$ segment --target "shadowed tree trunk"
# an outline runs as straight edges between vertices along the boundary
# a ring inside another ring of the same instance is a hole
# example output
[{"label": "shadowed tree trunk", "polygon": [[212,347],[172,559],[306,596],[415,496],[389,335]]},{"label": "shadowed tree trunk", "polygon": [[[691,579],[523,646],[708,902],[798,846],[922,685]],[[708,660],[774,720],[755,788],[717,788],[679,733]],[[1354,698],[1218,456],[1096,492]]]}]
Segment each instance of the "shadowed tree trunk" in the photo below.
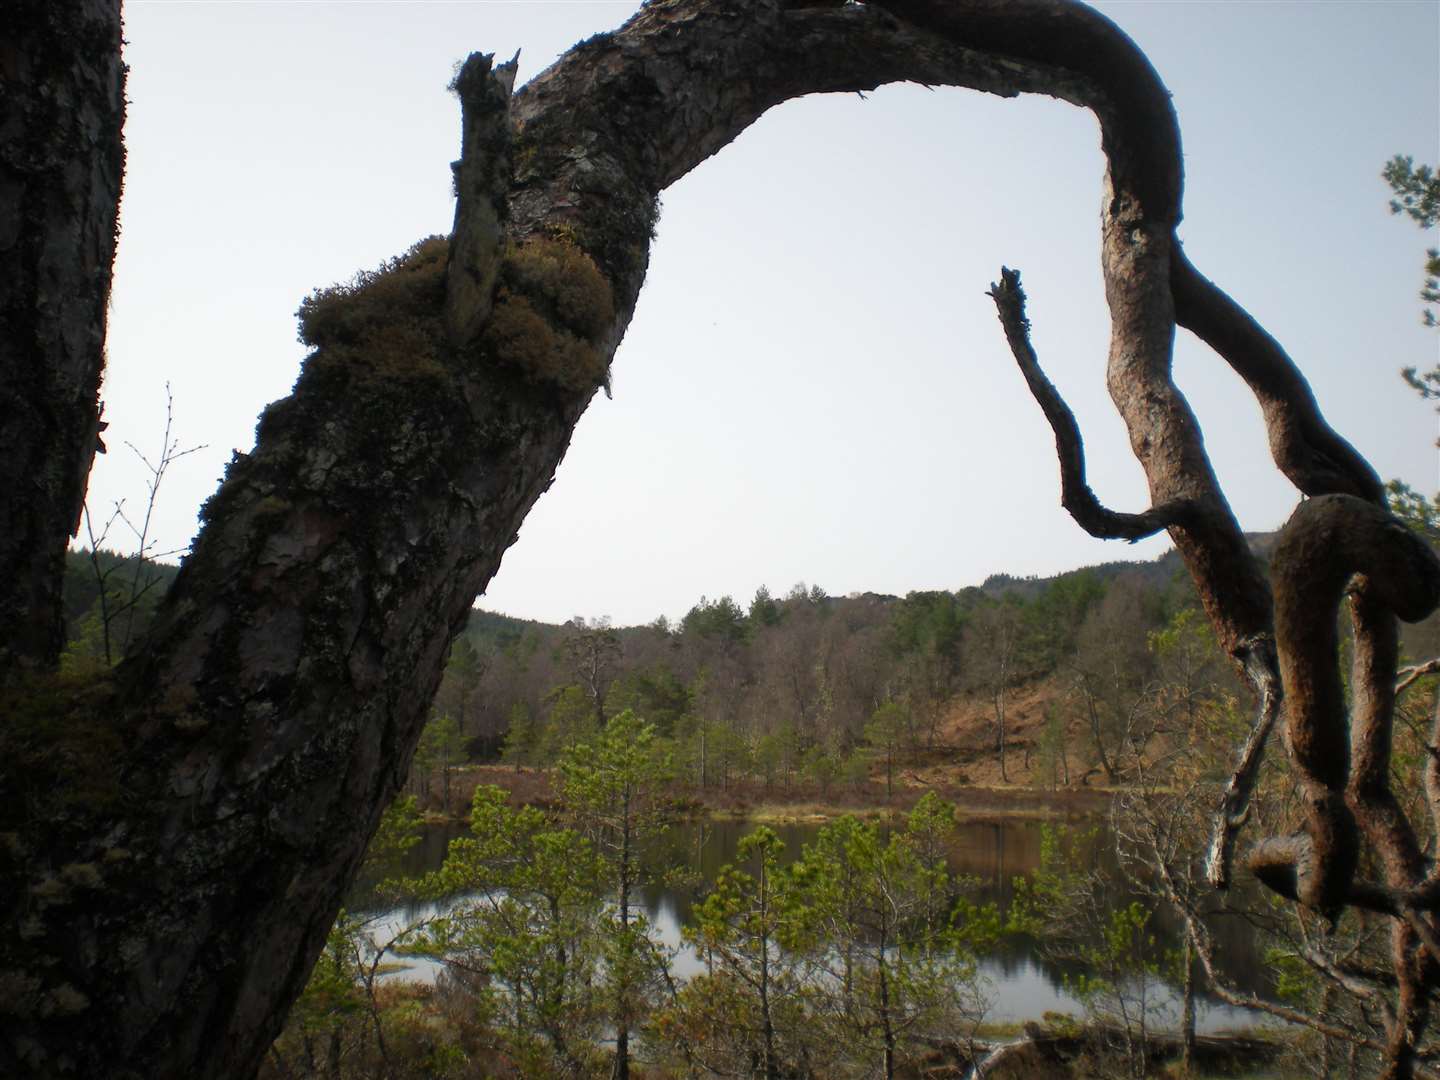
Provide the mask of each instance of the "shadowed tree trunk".
[{"label": "shadowed tree trunk", "polygon": [[0,419],[0,578],[0,685],[27,670],[42,670],[54,662],[63,643],[61,596],[64,553],[79,524],[85,488],[100,429],[98,397],[123,160],[120,134],[124,111],[119,0],[15,0],[7,5],[0,40]]},{"label": "shadowed tree trunk", "polygon": [[[1170,528],[1221,640],[1263,693],[1254,761],[1279,699],[1270,592],[1216,484],[1188,407],[1168,376],[1176,317],[1221,352],[1261,398],[1278,463],[1303,491],[1373,508],[1380,488],[1371,469],[1321,421],[1307,387],[1277,345],[1187,263],[1175,240],[1181,184],[1179,136],[1167,93],[1142,55],[1107,19],[1066,0],[891,0],[797,6],[781,0],[658,0],[613,34],[590,38],[512,97],[513,69],[472,55],[456,81],[464,112],[454,235],[422,244],[382,272],[308,302],[301,325],[312,350],[292,395],[265,410],[253,454],[236,456],[203,515],[203,528],[151,631],[114,673],[86,682],[37,678],[11,692],[0,754],[0,899],[8,930],[0,939],[0,1072],[12,1076],[251,1077],[304,982],[382,810],[402,783],[451,641],[556,468],[628,325],[644,277],[659,193],[777,103],[812,92],[865,90],[896,80],[1055,96],[1095,111],[1109,165],[1101,249],[1113,329],[1108,383],[1150,484],[1154,510],[1114,515],[1067,475],[1066,504],[1092,532],[1128,537]],[[43,667],[55,651],[59,558],[96,436],[94,397],[119,159],[119,65],[114,3],[55,0],[3,30],[5,213],[59,199],[66,207],[0,218],[1,242],[5,392],[45,421],[6,424],[4,453],[36,487],[0,481],[7,544],[33,514],[36,549],[5,561],[6,668]],[[1300,892],[1328,903],[1347,898],[1352,862],[1326,860],[1351,845],[1332,774],[1310,778],[1321,803],[1310,834],[1321,870]],[[1216,863],[1226,868],[1253,775],[1237,771]],[[52,171],[24,165],[39,134],[73,123]],[[1025,343],[1017,276],[995,292],[1018,356]],[[1412,992],[1393,1056],[1403,1060],[1423,996]],[[39,102],[59,111],[34,129],[10,121]],[[1392,812],[1374,782],[1363,794],[1370,821]],[[89,305],[52,316],[55,297],[91,296]],[[51,286],[56,251],[82,257]],[[1416,871],[1396,847],[1391,887]],[[1395,590],[1377,592],[1374,619],[1386,621]],[[1364,775],[1375,781],[1386,747],[1376,744]],[[43,24],[51,35],[20,39],[13,27]]]}]

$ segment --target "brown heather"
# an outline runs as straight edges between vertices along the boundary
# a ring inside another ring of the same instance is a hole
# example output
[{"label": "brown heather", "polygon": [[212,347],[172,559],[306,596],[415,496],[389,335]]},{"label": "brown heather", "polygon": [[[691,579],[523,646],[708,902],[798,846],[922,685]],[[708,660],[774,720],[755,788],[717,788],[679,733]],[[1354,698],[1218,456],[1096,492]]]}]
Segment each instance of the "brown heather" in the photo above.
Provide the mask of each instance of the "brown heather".
[{"label": "brown heather", "polygon": [[[516,368],[532,380],[578,393],[594,389],[605,376],[606,359],[600,345],[615,316],[612,289],[592,259],[565,238],[538,238],[508,249],[502,262],[494,311],[473,359]],[[436,235],[418,242],[402,255],[345,283],[313,292],[300,306],[300,340],[316,349],[310,363],[364,367],[387,379],[442,375],[447,348],[442,317],[449,241]]]}]

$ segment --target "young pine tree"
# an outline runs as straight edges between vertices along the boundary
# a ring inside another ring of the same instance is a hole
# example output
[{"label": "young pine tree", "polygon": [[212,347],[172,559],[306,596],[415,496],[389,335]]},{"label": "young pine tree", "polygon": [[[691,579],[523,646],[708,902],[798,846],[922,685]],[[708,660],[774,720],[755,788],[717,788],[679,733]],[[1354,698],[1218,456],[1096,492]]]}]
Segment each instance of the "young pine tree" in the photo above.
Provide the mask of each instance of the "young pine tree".
[{"label": "young pine tree", "polygon": [[604,1010],[595,988],[601,965],[607,867],[588,839],[574,829],[559,827],[536,807],[510,808],[502,788],[481,785],[475,792],[471,814],[471,837],[454,840],[442,868],[424,882],[424,891],[434,897],[464,897],[429,927],[414,949],[437,957],[453,969],[484,979],[485,1009],[509,1054],[530,1074],[589,1075],[598,1067],[594,1049],[601,1032]]},{"label": "young pine tree", "polygon": [[877,825],[846,816],[824,827],[795,869],[805,907],[816,921],[825,944],[821,959],[828,970],[816,983],[826,999],[823,1014],[834,1045],[846,1047],[854,1065],[892,1080],[908,1059],[917,1035],[951,1036],[979,1011],[979,983],[972,947],[981,937],[980,929],[997,925],[993,912],[963,907],[968,923],[961,925],[954,920],[955,885],[944,859],[945,842],[954,823],[953,809],[936,798],[926,797],[902,829],[884,839]]},{"label": "young pine tree", "polygon": [[657,748],[654,728],[627,710],[610,719],[596,739],[570,747],[560,758],[560,791],[565,815],[579,833],[588,838],[603,864],[610,904],[605,945],[608,1012],[616,1033],[615,1080],[628,1080],[630,1065],[630,1032],[644,1016],[651,989],[663,967],[663,956],[642,910],[637,909],[637,889],[656,875],[648,857],[655,841],[663,834],[674,814],[663,791],[672,774],[669,759]]},{"label": "young pine tree", "polygon": [[681,988],[673,1005],[656,1016],[660,1041],[695,1065],[720,1075],[750,1075],[770,1080],[796,1074],[804,1057],[809,1017],[796,956],[798,939],[809,921],[790,874],[780,864],[784,846],[773,830],[762,826],[740,840],[735,863],[722,868],[711,891],[694,909],[692,924],[685,929],[685,939],[701,954],[707,969]]}]

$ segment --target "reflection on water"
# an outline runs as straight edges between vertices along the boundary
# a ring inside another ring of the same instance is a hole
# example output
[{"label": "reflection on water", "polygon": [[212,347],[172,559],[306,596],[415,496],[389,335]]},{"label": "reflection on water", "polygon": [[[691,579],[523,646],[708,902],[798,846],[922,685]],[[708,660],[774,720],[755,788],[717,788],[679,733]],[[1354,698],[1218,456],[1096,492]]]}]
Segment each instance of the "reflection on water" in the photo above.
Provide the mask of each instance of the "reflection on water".
[{"label": "reflection on water", "polygon": [[[755,827],[751,823],[724,820],[687,822],[670,829],[656,854],[657,864],[673,868],[670,881],[643,889],[643,899],[651,921],[667,945],[676,950],[674,972],[684,978],[701,970],[699,957],[682,945],[680,929],[690,917],[691,908],[726,863],[732,861],[740,838]],[[1032,873],[1040,865],[1041,825],[1037,821],[961,822],[948,859],[953,872],[972,880],[971,897],[979,902],[995,902],[1004,913],[1014,897],[1014,878]],[[1065,990],[1065,975],[1075,975],[1080,969],[1045,956],[1026,938],[1010,935],[999,942],[981,961],[981,971],[990,983],[992,1005],[986,1019],[1000,1021],[1038,1018],[1047,1011],[1081,1012],[1081,1007]],[[1212,927],[1227,975],[1242,989],[1265,993],[1264,968],[1254,937],[1240,919],[1228,919]],[[431,827],[407,856],[404,873],[417,876],[440,866],[451,838],[465,834],[463,825]],[[437,914],[435,905],[416,904],[378,911],[374,899],[359,895],[352,899],[353,912],[377,914],[374,933],[381,942],[408,923]],[[1218,1003],[1202,1002],[1198,1019],[1202,1032],[1250,1024],[1249,1015]],[[808,824],[771,825],[785,844],[784,862],[800,857],[802,846],[813,841],[820,826]],[[1179,921],[1162,909],[1152,918],[1151,929],[1166,948],[1179,948]],[[407,968],[396,977],[433,980],[439,969],[433,961],[406,957]],[[1087,856],[1104,870],[1108,846],[1100,836]],[[1114,898],[1117,905],[1131,899],[1117,885]]]}]

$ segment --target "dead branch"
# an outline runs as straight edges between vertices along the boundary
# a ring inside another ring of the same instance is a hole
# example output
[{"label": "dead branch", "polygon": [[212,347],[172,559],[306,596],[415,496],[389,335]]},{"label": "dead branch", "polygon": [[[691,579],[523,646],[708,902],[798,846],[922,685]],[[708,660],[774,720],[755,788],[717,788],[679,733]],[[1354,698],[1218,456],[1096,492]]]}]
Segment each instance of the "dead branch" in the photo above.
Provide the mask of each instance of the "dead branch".
[{"label": "dead branch", "polygon": [[1181,246],[1175,245],[1171,261],[1171,281],[1177,322],[1214,349],[1246,382],[1259,402],[1268,432],[1272,456],[1278,468],[1304,495],[1349,494],[1383,506],[1383,484],[1369,463],[1325,422],[1310,386],[1281,345],[1223,290],[1196,270]]},{"label": "dead branch", "polygon": [[1216,889],[1227,889],[1231,881],[1234,850],[1241,830],[1248,819],[1250,802],[1257,782],[1266,744],[1280,713],[1283,695],[1274,638],[1268,633],[1240,643],[1240,659],[1257,697],[1256,717],[1233,770],[1222,792],[1220,808],[1215,818],[1205,864],[1207,881]]},{"label": "dead branch", "polygon": [[1103,505],[1086,482],[1083,439],[1072,411],[1042,370],[1029,337],[1030,324],[1025,312],[1025,295],[1020,283],[1020,271],[1002,267],[1000,283],[992,283],[988,295],[993,299],[1012,352],[1030,390],[1053,429],[1061,471],[1062,505],[1086,532],[1099,539],[1124,539],[1132,543],[1186,520],[1190,507],[1186,500],[1174,500],[1138,514],[1114,512]]},{"label": "dead branch", "polygon": [[1397,680],[1394,691],[1397,697],[1402,694],[1421,678],[1440,671],[1440,658],[1433,658],[1424,663],[1404,668],[1397,673]]},{"label": "dead branch", "polygon": [[[1226,1004],[1263,1013],[1353,1045],[1388,1055],[1391,1049],[1389,1043],[1382,1042],[1363,1032],[1235,989],[1226,982],[1215,963],[1214,946],[1209,930],[1184,889],[1176,882],[1171,868],[1161,859],[1153,864],[1166,890],[1167,898],[1183,920],[1205,974],[1210,991]],[[1329,975],[1342,975],[1339,969],[1328,963],[1316,968]],[[1394,1012],[1382,998],[1383,1015],[1393,1018]],[[1420,1067],[1421,1074],[1440,1077],[1440,1072]],[[1367,984],[1364,994],[1369,1001],[1371,989]],[[1345,982],[1353,982],[1353,976],[1342,976]],[[1306,959],[1313,963],[1316,957],[1307,954]]]}]

